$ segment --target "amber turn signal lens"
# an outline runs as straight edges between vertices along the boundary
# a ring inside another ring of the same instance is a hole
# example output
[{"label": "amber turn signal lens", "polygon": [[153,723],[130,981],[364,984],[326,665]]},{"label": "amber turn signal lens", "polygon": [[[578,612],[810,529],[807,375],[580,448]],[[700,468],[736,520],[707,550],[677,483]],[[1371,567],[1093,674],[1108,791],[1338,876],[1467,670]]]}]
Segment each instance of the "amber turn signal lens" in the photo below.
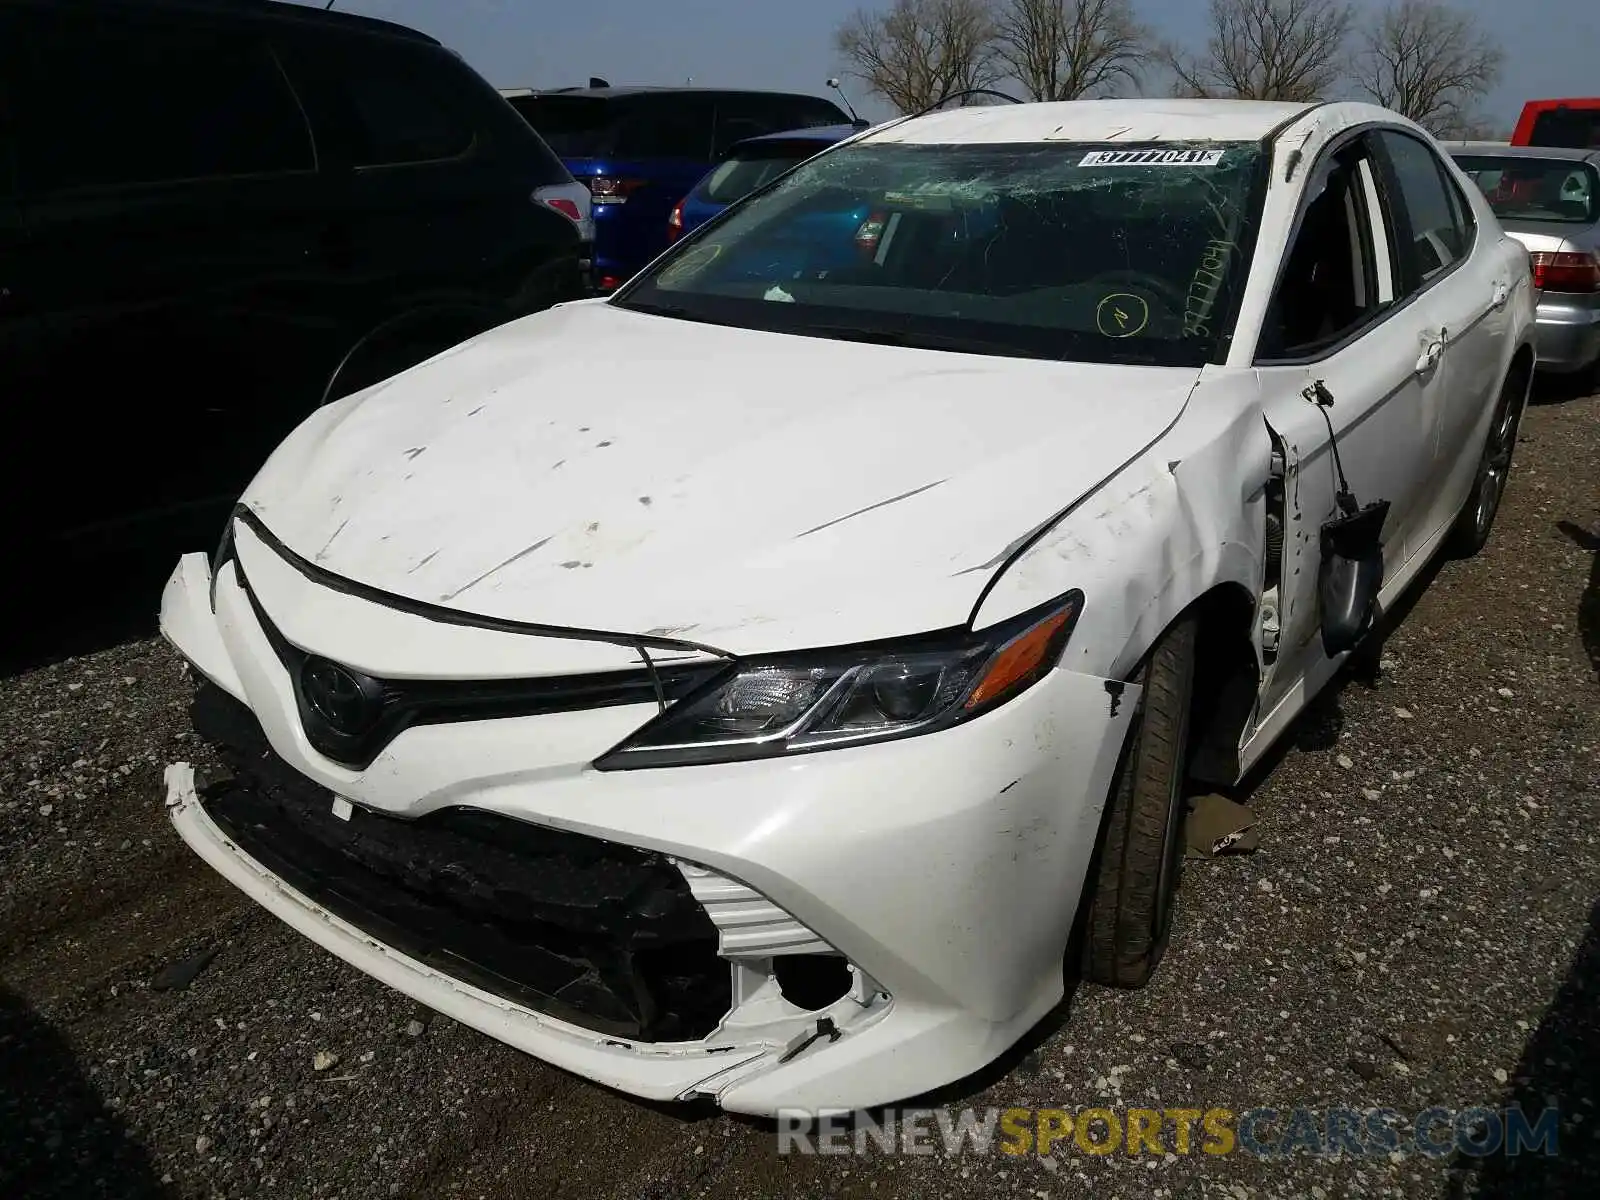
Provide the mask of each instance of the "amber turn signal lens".
[{"label": "amber turn signal lens", "polygon": [[994,655],[977,685],[969,694],[965,706],[969,711],[980,708],[1018,687],[1030,682],[1051,665],[1054,655],[1059,651],[1061,640],[1076,612],[1075,602],[1053,613],[1009,642]]}]

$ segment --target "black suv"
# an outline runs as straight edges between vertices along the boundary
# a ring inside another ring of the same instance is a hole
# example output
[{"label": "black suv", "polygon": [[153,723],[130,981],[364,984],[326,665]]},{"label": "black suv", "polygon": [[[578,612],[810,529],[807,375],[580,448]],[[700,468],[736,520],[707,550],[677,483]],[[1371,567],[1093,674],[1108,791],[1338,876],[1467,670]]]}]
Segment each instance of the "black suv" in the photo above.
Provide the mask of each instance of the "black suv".
[{"label": "black suv", "polygon": [[261,0],[0,0],[0,391],[9,425],[0,469],[6,551],[43,550],[50,564],[173,536],[174,526],[211,529],[276,444],[318,404],[373,383],[506,320],[583,293],[590,213],[587,192],[489,84],[433,39],[392,23]]}]

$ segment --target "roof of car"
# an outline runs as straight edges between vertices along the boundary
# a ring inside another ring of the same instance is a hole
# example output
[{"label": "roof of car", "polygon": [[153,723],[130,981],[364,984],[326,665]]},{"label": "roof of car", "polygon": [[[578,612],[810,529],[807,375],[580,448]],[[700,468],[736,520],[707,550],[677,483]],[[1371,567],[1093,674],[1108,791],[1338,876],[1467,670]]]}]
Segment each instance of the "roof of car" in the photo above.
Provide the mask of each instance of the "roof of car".
[{"label": "roof of car", "polygon": [[[184,10],[225,15],[312,22],[353,31],[390,35],[437,46],[439,40],[408,26],[378,18],[275,0],[67,0],[69,4],[90,8],[130,8],[146,9],[156,6],[170,10]],[[62,4],[63,0],[51,0],[55,4]]]},{"label": "roof of car", "polygon": [[1262,139],[1317,106],[1305,103],[1228,100],[1128,99],[979,106],[950,109],[887,125],[865,136],[872,140],[918,143],[1071,141],[1078,142],[1125,141],[1129,143],[1207,141],[1245,141]]},{"label": "roof of car", "polygon": [[1512,146],[1505,143],[1460,141],[1441,143],[1442,147],[1452,155],[1495,156],[1575,161],[1587,161],[1600,163],[1600,149],[1540,146]]}]

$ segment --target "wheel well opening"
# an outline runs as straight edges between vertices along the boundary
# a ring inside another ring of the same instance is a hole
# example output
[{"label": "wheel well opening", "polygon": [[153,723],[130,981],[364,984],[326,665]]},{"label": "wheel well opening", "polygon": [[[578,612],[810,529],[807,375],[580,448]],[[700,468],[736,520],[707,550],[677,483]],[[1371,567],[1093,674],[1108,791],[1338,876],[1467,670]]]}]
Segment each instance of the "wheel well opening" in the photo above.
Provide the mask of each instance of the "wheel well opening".
[{"label": "wheel well opening", "polygon": [[1526,390],[1531,383],[1535,359],[1533,347],[1529,344],[1525,343],[1520,345],[1514,354],[1509,371],[1510,377],[1516,380]]},{"label": "wheel well opening", "polygon": [[1191,778],[1218,785],[1232,785],[1240,775],[1238,752],[1241,736],[1254,711],[1260,683],[1260,667],[1252,634],[1256,603],[1245,587],[1226,583],[1210,590],[1189,609],[1198,619],[1191,733],[1187,773]]}]

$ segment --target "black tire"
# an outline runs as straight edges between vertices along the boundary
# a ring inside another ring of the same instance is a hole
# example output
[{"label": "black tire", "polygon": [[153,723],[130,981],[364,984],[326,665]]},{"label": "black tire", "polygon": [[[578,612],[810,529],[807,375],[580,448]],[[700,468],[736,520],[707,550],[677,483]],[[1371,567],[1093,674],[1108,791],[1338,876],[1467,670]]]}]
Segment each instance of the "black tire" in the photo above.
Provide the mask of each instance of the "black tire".
[{"label": "black tire", "polygon": [[1084,929],[1083,976],[1107,986],[1138,987],[1147,982],[1161,959],[1168,940],[1183,851],[1184,781],[1196,652],[1197,619],[1186,616],[1167,630],[1150,652],[1134,681],[1143,687],[1111,789],[1095,866],[1091,870],[1091,892]]},{"label": "black tire", "polygon": [[1500,505],[1511,465],[1518,430],[1528,391],[1528,374],[1518,367],[1510,373],[1502,387],[1469,494],[1446,539],[1446,554],[1452,558],[1467,558],[1476,555],[1486,544]]}]

